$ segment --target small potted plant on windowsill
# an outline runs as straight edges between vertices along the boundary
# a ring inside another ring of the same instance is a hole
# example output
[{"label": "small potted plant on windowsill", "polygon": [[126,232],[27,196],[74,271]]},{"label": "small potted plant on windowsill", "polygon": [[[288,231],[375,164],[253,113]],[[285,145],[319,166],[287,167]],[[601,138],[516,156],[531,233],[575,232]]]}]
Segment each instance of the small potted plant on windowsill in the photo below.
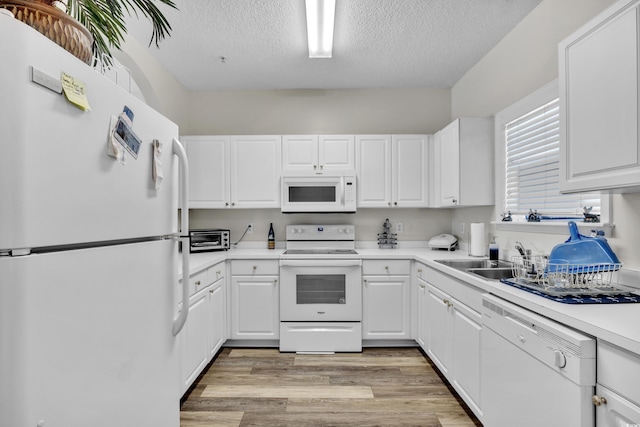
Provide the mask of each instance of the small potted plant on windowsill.
[{"label": "small potted plant on windowsill", "polygon": [[173,0],[7,0],[0,0],[0,7],[11,11],[16,18],[31,26],[88,64],[96,64],[111,65],[112,61],[111,48],[120,49],[126,29],[125,14],[141,15],[149,19],[154,27],[150,42],[158,45],[161,40],[170,35],[171,26],[155,3],[161,3],[176,9]]}]

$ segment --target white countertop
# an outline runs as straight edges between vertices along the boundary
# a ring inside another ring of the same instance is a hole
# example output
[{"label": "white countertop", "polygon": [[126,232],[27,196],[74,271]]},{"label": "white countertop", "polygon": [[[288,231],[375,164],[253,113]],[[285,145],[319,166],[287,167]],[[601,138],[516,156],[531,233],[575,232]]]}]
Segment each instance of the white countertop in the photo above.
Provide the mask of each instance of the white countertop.
[{"label": "white countertop", "polygon": [[[444,273],[465,281],[482,290],[495,295],[532,311],[590,335],[629,350],[640,355],[640,304],[591,304],[583,305],[565,304],[546,299],[502,283],[496,280],[487,279],[437,263],[436,259],[465,259],[470,258],[465,251],[441,251],[431,250],[426,247],[384,249],[370,248],[356,248],[363,259],[407,259],[419,261]],[[283,249],[268,250],[247,248],[216,252],[209,252],[189,255],[191,274],[227,259],[278,259]]]},{"label": "white countertop", "polygon": [[449,267],[433,261],[442,257],[423,254],[416,254],[415,259],[454,277],[461,279],[481,289],[546,317],[600,339],[627,349],[640,355],[640,304],[587,304],[583,305],[559,303],[530,293],[502,283],[496,280],[485,279],[472,274]]}]

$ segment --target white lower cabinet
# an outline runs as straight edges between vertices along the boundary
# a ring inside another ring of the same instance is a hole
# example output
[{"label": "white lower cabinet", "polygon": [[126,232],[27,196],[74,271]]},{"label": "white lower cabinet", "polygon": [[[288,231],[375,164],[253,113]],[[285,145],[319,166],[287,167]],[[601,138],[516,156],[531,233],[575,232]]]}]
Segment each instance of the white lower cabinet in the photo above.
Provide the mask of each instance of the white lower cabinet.
[{"label": "white lower cabinet", "polygon": [[363,265],[363,339],[381,339],[388,340],[411,339],[410,281],[410,260],[364,260]]},{"label": "white lower cabinet", "polygon": [[208,303],[208,288],[206,288],[190,298],[189,304],[187,320],[181,332],[181,364],[182,394],[188,389],[207,364],[209,355],[208,342],[208,334],[210,326],[210,307]]},{"label": "white lower cabinet", "polygon": [[225,263],[223,262],[190,276],[191,286],[187,320],[180,334],[181,352],[181,392],[184,393],[191,385],[215,355],[226,340],[226,307]]},{"label": "white lower cabinet", "polygon": [[210,361],[214,357],[227,339],[227,332],[226,289],[224,276],[211,285],[208,291],[209,295],[208,296],[212,315],[210,320],[211,330],[211,342],[209,346]]},{"label": "white lower cabinet", "polygon": [[471,296],[473,301],[469,303],[475,305],[476,296],[480,296],[480,292],[472,290],[461,282],[450,279],[445,285],[453,284],[451,291],[461,294],[457,298],[441,289],[449,290],[449,286],[435,287],[428,275],[431,270],[427,270],[427,280],[418,278],[418,297],[419,301],[421,292],[420,283],[424,284],[422,315],[419,308],[418,320],[421,316],[426,326],[421,339],[425,340],[426,353],[474,413],[481,419],[480,378],[480,356],[481,314],[477,311],[461,301],[463,296],[467,294]]},{"label": "white lower cabinet", "polygon": [[596,427],[631,427],[640,426],[640,388],[638,384],[640,377],[640,355],[632,353],[626,350],[603,341],[598,341],[597,362],[597,378],[596,393],[592,399],[596,407]]},{"label": "white lower cabinet", "polygon": [[415,306],[416,314],[416,320],[415,337],[416,341],[425,352],[427,351],[427,318],[426,301],[427,291],[426,289],[427,283],[424,278],[426,277],[426,266],[420,263],[416,263],[416,302]]},{"label": "white lower cabinet", "polygon": [[427,349],[427,353],[431,359],[441,371],[444,375],[448,374],[450,365],[450,354],[451,348],[450,333],[452,329],[451,322],[451,317],[449,307],[450,301],[449,296],[427,283],[426,292],[426,297]]},{"label": "white lower cabinet", "polygon": [[271,340],[278,339],[280,326],[279,315],[279,291],[278,260],[232,260],[231,265],[232,276],[231,281],[231,338],[236,340],[247,339],[257,340],[262,339]]},{"label": "white lower cabinet", "polygon": [[596,394],[593,402],[597,402],[596,413],[596,427],[619,427],[636,426],[640,425],[640,406],[636,405],[623,397],[601,385],[596,385]]}]

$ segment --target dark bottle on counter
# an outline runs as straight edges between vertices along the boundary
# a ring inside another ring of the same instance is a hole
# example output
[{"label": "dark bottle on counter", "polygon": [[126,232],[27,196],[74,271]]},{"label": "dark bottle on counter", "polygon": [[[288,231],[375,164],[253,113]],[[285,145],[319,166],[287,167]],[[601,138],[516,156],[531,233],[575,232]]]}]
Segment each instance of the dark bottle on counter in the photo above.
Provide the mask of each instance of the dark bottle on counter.
[{"label": "dark bottle on counter", "polygon": [[275,236],[272,223],[270,223],[270,226],[268,234],[268,249],[275,249]]}]

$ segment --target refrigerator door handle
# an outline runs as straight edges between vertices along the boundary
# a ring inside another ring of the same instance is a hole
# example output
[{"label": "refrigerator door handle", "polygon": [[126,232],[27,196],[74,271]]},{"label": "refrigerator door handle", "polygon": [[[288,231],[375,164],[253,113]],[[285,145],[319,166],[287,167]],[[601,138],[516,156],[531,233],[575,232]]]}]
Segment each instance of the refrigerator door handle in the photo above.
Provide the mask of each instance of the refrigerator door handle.
[{"label": "refrigerator door handle", "polygon": [[173,335],[176,336],[182,329],[186,322],[189,309],[189,245],[188,200],[188,161],[186,152],[183,146],[175,137],[173,140],[173,151],[177,156],[179,160],[179,206],[181,213],[181,220],[180,239],[182,243],[182,308],[178,316],[173,323]]}]

